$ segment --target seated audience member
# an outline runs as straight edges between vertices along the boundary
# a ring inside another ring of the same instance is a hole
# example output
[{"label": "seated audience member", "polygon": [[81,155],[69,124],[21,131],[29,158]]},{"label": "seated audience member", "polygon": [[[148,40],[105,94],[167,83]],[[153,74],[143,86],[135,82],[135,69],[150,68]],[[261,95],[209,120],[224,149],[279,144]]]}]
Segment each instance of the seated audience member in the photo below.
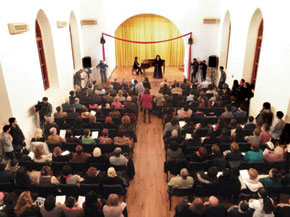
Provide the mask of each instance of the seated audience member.
[{"label": "seated audience member", "polygon": [[[231,142],[228,129],[227,128],[223,128],[221,131],[221,133],[218,137],[219,142],[222,143],[229,143]],[[217,131],[217,128],[216,129]]]},{"label": "seated audience member", "polygon": [[192,111],[187,104],[182,108],[180,108],[177,112],[178,119],[191,118],[192,114]]},{"label": "seated audience member", "polygon": [[79,143],[80,142],[79,139],[73,136],[73,131],[71,129],[67,129],[66,131],[65,138],[66,136],[65,140],[66,138],[66,143]]},{"label": "seated audience member", "polygon": [[79,98],[75,98],[74,101],[74,103],[72,104],[75,109],[77,110],[81,110],[83,105],[81,103],[80,105],[80,101]]},{"label": "seated audience member", "polygon": [[194,180],[193,179],[189,174],[188,170],[185,168],[184,168],[180,170],[180,175],[179,175],[175,177],[171,178],[168,184],[169,188],[170,187],[181,189],[192,188],[193,184],[194,184]]},{"label": "seated audience member", "polygon": [[260,178],[259,181],[263,184],[264,188],[273,187],[281,187],[282,185],[282,178],[280,177],[279,170],[275,168],[272,168],[269,172],[269,176],[264,178]]},{"label": "seated audience member", "polygon": [[236,142],[232,142],[230,148],[230,152],[227,153],[225,157],[225,158],[227,161],[230,167],[231,168],[235,168],[239,167],[242,162],[244,157],[239,150],[239,146]]},{"label": "seated audience member", "polygon": [[46,197],[45,201],[43,206],[41,206],[40,211],[42,217],[60,217],[64,216],[62,214],[64,206],[58,203],[56,203],[56,200],[54,196],[52,195],[50,195]]},{"label": "seated audience member", "polygon": [[54,118],[67,118],[67,112],[64,112],[62,111],[60,106],[57,106],[56,109],[57,112],[54,113]]},{"label": "seated audience member", "polygon": [[263,124],[261,128],[261,132],[259,136],[260,140],[261,145],[262,144],[266,144],[266,142],[270,141],[271,135],[270,137],[269,129],[269,125],[265,124]]},{"label": "seated audience member", "polygon": [[177,82],[175,82],[174,85],[171,90],[171,93],[174,94],[182,95],[182,91],[183,92],[182,88],[179,87],[179,83]]},{"label": "seated audience member", "polygon": [[263,187],[262,183],[258,180],[258,173],[256,169],[250,168],[248,171],[248,173],[249,177],[238,176],[241,183],[241,190],[246,190],[246,192],[250,191],[251,192],[258,192],[259,189]]},{"label": "seated audience member", "polygon": [[70,112],[74,109],[73,108],[72,104],[70,104],[70,102],[68,98],[66,98],[65,101],[65,103],[61,104],[61,107],[63,111]]},{"label": "seated audience member", "polygon": [[258,128],[254,129],[253,134],[254,135],[249,136],[245,136],[244,140],[245,138],[245,142],[246,141],[249,143],[258,143],[260,142],[260,138],[259,136],[261,132],[260,131]]},{"label": "seated audience member", "polygon": [[76,174],[73,175],[72,172],[72,168],[68,165],[64,165],[62,168],[62,175],[60,179],[60,183],[63,184],[76,184],[82,182],[84,179],[78,175]]},{"label": "seated audience member", "polygon": [[206,147],[200,146],[198,151],[196,151],[193,155],[187,156],[185,157],[189,159],[187,160],[198,162],[202,162],[208,160],[208,158],[207,149],[205,148]]},{"label": "seated audience member", "polygon": [[208,76],[201,84],[200,88],[203,89],[207,89],[211,83],[210,79]]},{"label": "seated audience member", "polygon": [[84,129],[84,134],[81,138],[81,143],[84,145],[91,145],[95,144],[95,142],[94,138],[91,137],[91,133],[90,129]]},{"label": "seated audience member", "polygon": [[279,111],[276,114],[276,118],[277,118],[273,123],[270,129],[270,134],[272,139],[273,138],[274,140],[278,140],[282,134],[282,132],[285,126],[285,122],[282,119],[284,115],[283,112]]},{"label": "seated audience member", "polygon": [[252,217],[253,215],[253,210],[249,208],[249,205],[247,201],[245,200],[241,200],[239,204],[237,205],[239,206],[235,206],[235,205],[230,207],[227,211],[228,215],[226,216],[231,217]]},{"label": "seated audience member", "polygon": [[110,194],[107,201],[106,205],[104,205],[103,210],[104,217],[124,217],[123,213],[123,209],[125,211],[123,206],[121,206],[119,202],[118,195],[116,194]]},{"label": "seated audience member", "polygon": [[260,145],[257,143],[252,143],[251,146],[251,150],[247,152],[246,153],[244,157],[244,161],[249,162],[249,163],[252,162],[256,162],[263,161],[263,152],[260,148]]},{"label": "seated audience member", "polygon": [[81,113],[81,118],[86,119],[87,118],[91,118],[89,117],[93,116],[89,111],[87,107],[86,106],[82,106]]},{"label": "seated audience member", "polygon": [[280,146],[276,146],[274,149],[274,144],[271,142],[266,142],[267,146],[263,153],[263,157],[266,162],[270,163],[274,162],[281,161],[284,159],[284,151],[282,147]]},{"label": "seated audience member", "polygon": [[87,163],[89,159],[92,156],[88,153],[84,153],[83,150],[83,146],[79,145],[77,145],[75,149],[75,153],[74,153],[72,158],[72,162],[85,163]]},{"label": "seated audience member", "polygon": [[0,164],[0,183],[9,183],[13,184],[14,182],[14,173],[10,171],[7,170],[7,166],[8,167],[6,163],[2,162]]},{"label": "seated audience member", "polygon": [[194,111],[193,117],[196,118],[204,118],[205,116],[204,112],[200,111],[200,110],[198,107],[195,113]]},{"label": "seated audience member", "polygon": [[114,129],[118,130],[118,125],[117,124],[113,122],[112,117],[108,116],[106,117],[105,118],[105,123],[103,125],[104,128],[110,129]]},{"label": "seated audience member", "polygon": [[218,198],[214,196],[210,196],[208,202],[205,203],[205,210],[204,217],[226,217],[226,208],[220,203]]},{"label": "seated audience member", "polygon": [[63,152],[60,146],[55,146],[57,147],[54,147],[52,154],[52,161],[57,162],[65,162],[71,160],[72,156],[70,153],[66,155],[62,155],[62,151]]},{"label": "seated audience member", "polygon": [[264,124],[268,124],[268,126],[271,126],[272,124],[273,114],[271,110],[271,104],[269,102],[265,102],[264,104],[263,102],[263,107],[259,114],[257,115],[256,120],[257,124],[260,126],[262,126]]},{"label": "seated audience member", "polygon": [[275,212],[275,216],[278,217],[288,217],[290,212],[290,196],[288,199],[288,203],[281,203],[277,204],[277,207]]},{"label": "seated audience member", "polygon": [[123,129],[120,129],[118,135],[119,136],[114,137],[114,144],[117,145],[129,145],[131,149],[133,146],[133,141],[128,137]]},{"label": "seated audience member", "polygon": [[55,128],[57,129],[58,127],[57,125],[51,117],[47,117],[44,125],[44,131],[43,135],[46,140],[47,138],[50,134],[50,129],[54,127]]},{"label": "seated audience member", "polygon": [[164,137],[168,131],[170,132],[174,129],[180,130],[180,128],[178,120],[176,118],[172,118],[170,122],[166,123],[164,126]]},{"label": "seated audience member", "polygon": [[107,176],[104,177],[102,181],[102,185],[122,185],[124,188],[124,183],[122,179],[118,176],[115,169],[113,168],[115,167],[109,167],[107,171]]},{"label": "seated audience member", "polygon": [[102,177],[95,167],[91,167],[89,168],[88,169],[86,175],[84,177],[84,181],[81,183],[90,184],[100,184],[102,179]]},{"label": "seated audience member", "polygon": [[235,131],[232,136],[232,140],[233,140],[237,142],[245,142],[244,138],[245,136],[244,137],[244,132],[242,128],[243,127],[237,126]]},{"label": "seated audience member", "polygon": [[118,98],[114,98],[114,99],[111,105],[115,106],[116,109],[121,109],[122,107],[122,105]]},{"label": "seated audience member", "polygon": [[82,206],[83,206],[83,208],[84,216],[95,217],[99,217],[103,215],[102,212],[103,203],[102,203],[101,199],[97,197],[97,195],[94,191],[90,191],[86,194],[85,199],[85,201]]},{"label": "seated audience member", "polygon": [[120,118],[121,116],[120,112],[116,110],[115,106],[113,104],[110,109],[109,116],[111,116],[113,118]]},{"label": "seated audience member", "polygon": [[254,119],[254,117],[253,116],[249,116],[248,121],[245,125],[244,128],[244,130],[252,130],[250,129],[254,130],[256,128],[256,124],[253,123]]},{"label": "seated audience member", "polygon": [[226,168],[227,169],[223,169],[222,173],[223,174],[218,177],[218,195],[222,195],[225,196],[229,194],[230,193],[238,194],[240,191],[241,185],[239,179],[233,174],[234,170]]},{"label": "seated audience member", "polygon": [[72,104],[74,103],[75,95],[75,91],[71,90],[69,93],[70,97],[69,95],[69,103]]},{"label": "seated audience member", "polygon": [[45,140],[43,136],[43,132],[42,129],[38,128],[35,130],[35,132],[33,138],[31,139],[31,143],[34,142],[45,142]]},{"label": "seated audience member", "polygon": [[59,182],[55,176],[54,177],[50,166],[43,166],[41,170],[41,173],[39,179],[39,185],[47,185],[51,184],[54,185],[58,185],[59,183]]},{"label": "seated audience member", "polygon": [[246,118],[247,116],[247,112],[243,110],[243,108],[242,107],[238,107],[238,110],[233,113],[235,119],[236,118]]},{"label": "seated audience member", "polygon": [[32,182],[26,169],[24,168],[26,167],[20,167],[17,171],[15,175],[15,186],[16,186],[22,189],[28,189],[31,185]]},{"label": "seated audience member", "polygon": [[35,206],[31,197],[31,193],[29,191],[25,191],[21,193],[18,198],[16,204],[14,208],[15,215],[18,217],[32,216],[36,216],[40,217],[41,216],[39,207]]},{"label": "seated audience member", "polygon": [[170,144],[169,148],[168,148],[166,153],[167,155],[167,161],[170,161],[183,160],[184,158],[182,150],[175,141],[172,141]]},{"label": "seated audience member", "polygon": [[221,154],[220,147],[217,145],[212,145],[211,149],[211,153],[212,154],[208,155],[208,159],[210,160],[209,165],[213,165],[218,167],[219,170],[224,169],[226,166],[226,161],[223,157],[222,152]]},{"label": "seated audience member", "polygon": [[126,98],[126,102],[124,102],[124,110],[128,112],[132,112],[137,113],[138,109],[137,104],[134,102],[132,102],[132,98],[133,97],[129,96]]},{"label": "seated audience member", "polygon": [[199,197],[195,197],[193,201],[191,203],[187,203],[181,211],[180,215],[178,216],[185,217],[203,217],[204,215],[205,210],[205,206],[203,200]]},{"label": "seated audience member", "polygon": [[111,156],[109,159],[109,160],[112,165],[119,166],[123,166],[127,165],[128,161],[128,159],[123,155],[122,154],[122,149],[120,147],[116,147],[118,148],[115,148],[114,152],[114,156]]},{"label": "seated audience member", "polygon": [[167,138],[164,139],[164,142],[167,147],[170,143],[171,145],[171,142],[176,142],[177,144],[181,144],[182,142],[182,138],[179,137],[178,132],[176,129],[173,129],[171,132],[171,136]]},{"label": "seated audience member", "polygon": [[109,130],[105,128],[102,130],[102,136],[101,136],[98,138],[101,145],[102,144],[112,144],[113,142],[113,141],[109,136]]},{"label": "seated audience member", "polygon": [[217,185],[218,183],[218,176],[217,178],[218,168],[215,166],[213,166],[209,168],[206,173],[201,171],[197,173],[197,177],[198,181],[202,184],[211,185]]},{"label": "seated audience member", "polygon": [[70,196],[68,197],[66,197],[65,204],[64,203],[65,207],[63,210],[63,213],[64,217],[82,217],[83,215],[83,210],[80,206],[76,201],[74,197]]},{"label": "seated audience member", "polygon": [[114,99],[117,98],[119,102],[123,102],[127,99],[123,96],[124,94],[125,93],[121,90],[118,90],[117,96],[114,97]]},{"label": "seated audience member", "polygon": [[90,163],[100,164],[104,164],[109,165],[109,161],[107,157],[106,156],[102,154],[101,149],[99,147],[95,147],[97,148],[94,148],[93,153],[90,159],[89,160]]},{"label": "seated audience member", "polygon": [[258,192],[258,199],[250,199],[249,203],[249,207],[254,210],[254,212],[253,217],[259,216],[264,217],[274,217],[274,210],[275,208],[274,203],[272,199],[268,193],[264,188],[260,188]]},{"label": "seated audience member", "polygon": [[131,122],[131,118],[127,115],[124,115],[121,120],[121,124],[119,128],[120,129],[122,129],[126,131],[135,131],[135,127],[134,123]]},{"label": "seated audience member", "polygon": [[231,110],[231,107],[230,106],[226,106],[225,108],[225,112],[222,113],[220,117],[221,118],[233,118],[233,114]]},{"label": "seated audience member", "polygon": [[53,126],[50,130],[50,134],[47,139],[47,143],[50,144],[61,144],[66,142],[66,140],[57,134],[57,129],[54,127]]},{"label": "seated audience member", "polygon": [[46,155],[45,153],[44,155],[43,147],[41,146],[37,146],[36,148],[35,146],[34,153],[34,159],[32,159],[36,162],[40,163],[47,162],[51,162],[52,160],[52,155],[50,154]]}]

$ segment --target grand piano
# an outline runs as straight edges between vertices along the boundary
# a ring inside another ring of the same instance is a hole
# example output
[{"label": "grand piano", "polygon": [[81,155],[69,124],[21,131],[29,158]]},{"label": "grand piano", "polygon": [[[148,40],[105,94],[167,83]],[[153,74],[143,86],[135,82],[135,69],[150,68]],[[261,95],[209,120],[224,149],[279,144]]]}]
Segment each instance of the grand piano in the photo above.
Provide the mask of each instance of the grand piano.
[{"label": "grand piano", "polygon": [[[141,66],[140,67],[144,74],[145,77],[145,70],[151,67],[154,67],[155,65],[155,59],[146,59],[141,62]],[[162,61],[163,71],[164,74],[165,72],[165,61],[164,59],[160,60]]]}]

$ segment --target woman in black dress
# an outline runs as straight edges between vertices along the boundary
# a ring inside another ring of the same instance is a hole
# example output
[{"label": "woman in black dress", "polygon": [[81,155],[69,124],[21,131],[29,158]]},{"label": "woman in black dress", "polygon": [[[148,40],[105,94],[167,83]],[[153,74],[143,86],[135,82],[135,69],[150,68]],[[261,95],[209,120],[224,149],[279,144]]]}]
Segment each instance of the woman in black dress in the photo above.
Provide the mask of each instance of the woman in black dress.
[{"label": "woman in black dress", "polygon": [[155,61],[154,76],[152,77],[157,78],[163,78],[162,73],[162,67],[161,69],[162,65],[162,61],[159,55],[157,55]]},{"label": "woman in black dress", "polygon": [[139,65],[138,61],[138,57],[136,56],[134,60],[133,69],[136,70],[137,70],[136,75],[139,75],[139,71],[142,75],[142,71]]}]

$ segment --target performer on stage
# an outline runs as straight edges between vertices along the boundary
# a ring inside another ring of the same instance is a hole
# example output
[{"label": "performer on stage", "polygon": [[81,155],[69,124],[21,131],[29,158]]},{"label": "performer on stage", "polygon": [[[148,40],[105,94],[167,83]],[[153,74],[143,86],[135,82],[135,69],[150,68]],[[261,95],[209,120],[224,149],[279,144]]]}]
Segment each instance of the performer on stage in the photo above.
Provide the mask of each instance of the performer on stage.
[{"label": "performer on stage", "polygon": [[154,76],[152,77],[157,78],[163,78],[162,74],[162,70],[161,65],[162,67],[162,61],[159,55],[157,55],[155,61]]},{"label": "performer on stage", "polygon": [[101,60],[100,59],[100,63],[96,66],[96,68],[100,68],[101,81],[104,83],[106,83],[107,79],[106,74],[106,68],[109,66]]},{"label": "performer on stage", "polygon": [[136,56],[134,61],[133,68],[135,70],[137,70],[136,75],[139,75],[139,71],[142,75],[143,74],[138,62],[138,57]]}]

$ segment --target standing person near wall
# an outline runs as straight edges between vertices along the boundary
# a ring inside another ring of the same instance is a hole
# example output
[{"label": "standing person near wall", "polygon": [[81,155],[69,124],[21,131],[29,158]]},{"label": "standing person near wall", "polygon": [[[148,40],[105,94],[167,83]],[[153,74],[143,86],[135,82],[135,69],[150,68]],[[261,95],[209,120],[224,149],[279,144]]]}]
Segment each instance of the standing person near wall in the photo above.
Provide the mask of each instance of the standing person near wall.
[{"label": "standing person near wall", "polygon": [[106,74],[106,69],[108,66],[109,65],[105,64],[101,59],[100,62],[96,67],[96,68],[100,68],[101,81],[104,83],[106,83],[107,79]]},{"label": "standing person near wall", "polygon": [[18,145],[25,146],[25,139],[24,135],[22,131],[17,123],[17,121],[15,117],[12,117],[8,120],[10,124],[10,133],[13,138],[13,140],[12,142],[15,148]]},{"label": "standing person near wall", "polygon": [[14,149],[12,144],[13,138],[10,133],[11,128],[10,127],[9,125],[6,125],[3,127],[3,131],[1,135],[0,134],[1,138],[0,142],[2,155],[5,154],[5,157],[10,158],[8,159],[13,160],[15,158]]},{"label": "standing person near wall", "polygon": [[43,97],[41,102],[39,102],[37,103],[39,104],[35,105],[35,108],[36,112],[39,112],[40,124],[40,128],[42,128],[43,130],[44,124],[45,122],[47,117],[51,117],[52,111],[52,105],[48,102],[48,98],[47,97]]},{"label": "standing person near wall", "polygon": [[207,65],[205,60],[203,60],[200,64],[201,68],[202,76],[201,80],[202,78],[202,81],[205,81],[206,79],[207,69]]},{"label": "standing person near wall", "polygon": [[222,88],[225,83],[226,79],[226,74],[224,70],[224,67],[222,66],[220,66],[220,70],[221,74],[218,86],[219,89],[223,89]]},{"label": "standing person near wall", "polygon": [[81,87],[81,80],[84,80],[84,78],[82,78],[81,74],[82,74],[84,70],[83,69],[79,69],[79,71],[77,71],[74,75],[74,87],[77,86]]},{"label": "standing person near wall", "polygon": [[199,64],[196,58],[194,58],[192,64],[191,62],[192,68],[191,79],[190,79],[192,83],[194,79],[195,81],[197,70],[198,72]]}]

